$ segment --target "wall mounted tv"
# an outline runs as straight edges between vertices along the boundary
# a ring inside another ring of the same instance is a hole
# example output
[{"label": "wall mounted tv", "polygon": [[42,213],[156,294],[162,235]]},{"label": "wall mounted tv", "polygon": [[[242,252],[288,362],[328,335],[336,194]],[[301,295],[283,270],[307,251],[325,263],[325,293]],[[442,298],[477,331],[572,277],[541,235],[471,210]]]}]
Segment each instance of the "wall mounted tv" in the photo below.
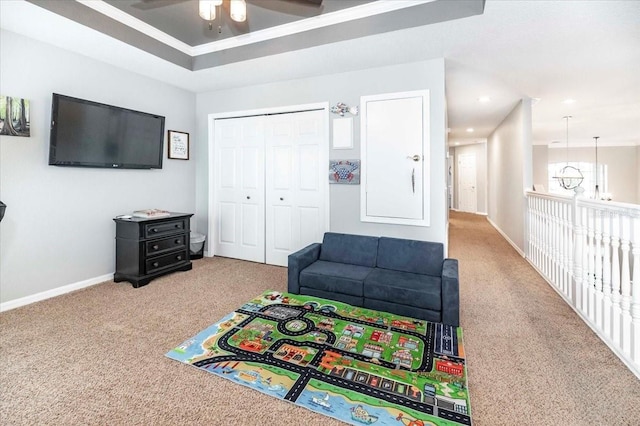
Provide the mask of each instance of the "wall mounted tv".
[{"label": "wall mounted tv", "polygon": [[54,93],[52,99],[52,111],[49,156],[49,165],[61,166],[136,169],[161,169],[162,165],[165,117],[57,94]]}]

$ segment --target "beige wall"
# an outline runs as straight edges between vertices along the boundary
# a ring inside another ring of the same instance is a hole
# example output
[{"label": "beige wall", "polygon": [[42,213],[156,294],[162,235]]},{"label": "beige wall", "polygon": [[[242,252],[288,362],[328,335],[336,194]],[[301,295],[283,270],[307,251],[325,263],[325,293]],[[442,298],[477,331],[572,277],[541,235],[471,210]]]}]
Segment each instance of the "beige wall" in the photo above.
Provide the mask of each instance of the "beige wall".
[{"label": "beige wall", "polygon": [[[608,181],[609,185],[607,192],[611,192],[614,201],[636,204],[640,204],[640,146],[627,146],[623,147],[598,147],[598,163],[608,165]],[[547,163],[534,155],[534,177],[546,172],[548,163],[565,162],[567,158],[571,161],[595,162],[595,148],[569,148],[568,153],[566,149],[558,148],[548,148]]]},{"label": "beige wall", "polygon": [[523,254],[525,249],[525,201],[524,190],[532,186],[531,106],[530,99],[522,99],[488,138],[487,148],[488,218],[497,229]]},{"label": "beige wall", "polygon": [[535,185],[540,184],[544,185],[545,190],[548,190],[548,173],[547,169],[548,159],[548,147],[545,145],[534,145],[533,148],[533,184]]}]

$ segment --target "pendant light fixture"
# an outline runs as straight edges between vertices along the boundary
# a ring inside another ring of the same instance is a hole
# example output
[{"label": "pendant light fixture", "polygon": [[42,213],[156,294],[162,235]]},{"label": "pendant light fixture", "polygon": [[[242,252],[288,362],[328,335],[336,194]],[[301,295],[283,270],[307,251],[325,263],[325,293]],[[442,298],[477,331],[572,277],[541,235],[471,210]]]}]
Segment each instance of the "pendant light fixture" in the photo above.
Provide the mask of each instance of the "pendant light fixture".
[{"label": "pendant light fixture", "polygon": [[565,189],[574,189],[580,186],[584,178],[583,174],[575,167],[569,165],[568,154],[569,156],[569,120],[573,116],[566,116],[562,118],[566,120],[566,151],[567,157],[566,166],[561,169],[553,178],[558,180],[561,187]]}]

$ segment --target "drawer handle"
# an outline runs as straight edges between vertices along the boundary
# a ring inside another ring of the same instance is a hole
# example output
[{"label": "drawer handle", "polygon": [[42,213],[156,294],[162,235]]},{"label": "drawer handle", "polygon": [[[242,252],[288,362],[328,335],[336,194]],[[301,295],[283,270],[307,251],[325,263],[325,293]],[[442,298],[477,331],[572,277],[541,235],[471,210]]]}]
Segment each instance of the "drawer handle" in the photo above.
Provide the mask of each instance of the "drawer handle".
[{"label": "drawer handle", "polygon": [[152,248],[154,250],[158,250],[159,248],[159,246],[157,245],[153,245]]},{"label": "drawer handle", "polygon": [[159,265],[159,263],[157,262],[155,262],[151,265],[154,267],[158,267]]},{"label": "drawer handle", "polygon": [[246,199],[249,200],[250,198],[250,196],[247,196]]},{"label": "drawer handle", "polygon": [[156,228],[152,228],[151,231],[155,233],[159,232],[158,231],[158,229]]},{"label": "drawer handle", "polygon": [[178,260],[182,260],[182,256],[181,255],[177,255],[179,256],[176,256],[177,261]]},{"label": "drawer handle", "polygon": [[180,229],[181,227],[181,225],[180,224],[176,224],[175,227],[176,228]]},{"label": "drawer handle", "polygon": [[179,245],[183,242],[179,239],[176,239],[175,242],[175,244]]}]

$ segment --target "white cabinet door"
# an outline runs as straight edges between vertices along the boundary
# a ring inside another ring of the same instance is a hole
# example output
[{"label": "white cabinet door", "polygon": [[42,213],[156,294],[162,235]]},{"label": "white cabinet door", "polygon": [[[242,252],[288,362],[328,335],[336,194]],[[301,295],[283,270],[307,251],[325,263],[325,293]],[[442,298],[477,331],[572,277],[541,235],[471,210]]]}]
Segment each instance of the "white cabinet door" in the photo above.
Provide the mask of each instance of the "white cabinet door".
[{"label": "white cabinet door", "polygon": [[216,220],[214,250],[216,255],[260,262],[265,262],[264,239],[264,122],[263,117],[245,117],[216,120],[215,125],[216,148],[215,152]]},{"label": "white cabinet door", "polygon": [[361,125],[362,141],[361,221],[388,223],[429,226],[429,143],[429,100],[428,91],[409,92],[361,97],[362,111]]},{"label": "white cabinet door", "polygon": [[326,173],[323,172],[327,162],[324,153],[326,149],[326,111],[308,111],[295,113],[267,116],[265,129],[266,163],[266,263],[275,265],[286,266],[288,255],[313,242],[321,241],[324,232],[328,230],[325,208],[326,188]]}]

